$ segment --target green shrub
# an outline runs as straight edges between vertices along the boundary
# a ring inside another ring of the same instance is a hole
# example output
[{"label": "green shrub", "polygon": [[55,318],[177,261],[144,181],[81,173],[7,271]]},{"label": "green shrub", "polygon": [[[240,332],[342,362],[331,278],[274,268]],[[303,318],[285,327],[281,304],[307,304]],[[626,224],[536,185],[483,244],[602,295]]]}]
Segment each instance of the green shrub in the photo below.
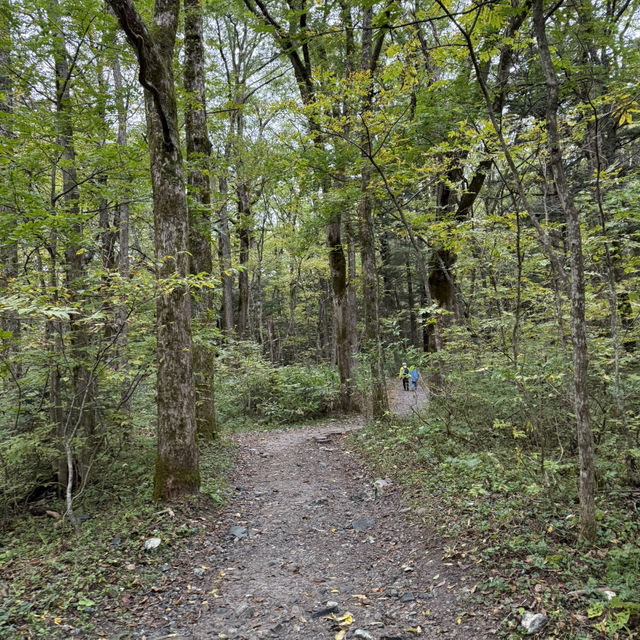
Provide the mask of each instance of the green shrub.
[{"label": "green shrub", "polygon": [[245,344],[237,346],[233,353],[226,353],[218,367],[216,382],[216,408],[220,424],[234,431],[246,424],[279,425],[294,423],[323,417],[333,412],[338,405],[339,395],[339,380],[335,368],[325,365],[301,365],[275,366],[261,357],[255,346]]}]

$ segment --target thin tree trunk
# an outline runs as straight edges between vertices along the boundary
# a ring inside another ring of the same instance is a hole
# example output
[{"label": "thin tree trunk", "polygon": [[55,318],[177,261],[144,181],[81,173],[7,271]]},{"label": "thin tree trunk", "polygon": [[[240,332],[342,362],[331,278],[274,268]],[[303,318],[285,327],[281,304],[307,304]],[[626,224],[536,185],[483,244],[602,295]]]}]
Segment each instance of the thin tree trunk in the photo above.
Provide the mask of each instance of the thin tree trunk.
[{"label": "thin tree trunk", "polygon": [[534,0],[533,7],[534,29],[547,91],[546,121],[547,127],[547,137],[556,190],[566,217],[571,277],[570,295],[571,305],[571,330],[573,353],[573,383],[578,445],[580,463],[579,492],[581,507],[581,532],[585,539],[593,543],[596,537],[595,488],[595,469],[593,439],[590,424],[590,416],[587,385],[588,359],[585,313],[585,290],[580,215],[576,207],[566,179],[557,120],[558,98],[558,81],[549,49],[542,0]]},{"label": "thin tree trunk", "polygon": [[[128,354],[128,311],[126,305],[119,304],[116,311],[116,323],[119,333],[118,343],[119,347],[118,368],[124,374],[120,392],[120,409],[124,416],[128,427],[131,420],[131,400],[130,377]],[[116,206],[117,227],[119,248],[118,259],[118,271],[122,282],[126,282],[130,277],[129,234],[130,216],[129,207],[129,192],[128,185]],[[127,144],[127,117],[123,91],[124,91],[120,62],[116,59],[112,67],[113,73],[118,126],[117,142],[122,168],[126,167],[126,161],[124,155]],[[125,436],[128,437],[128,428],[125,432]],[[125,172],[125,184],[127,182]]]},{"label": "thin tree trunk", "polygon": [[418,347],[417,322],[415,310],[415,302],[413,288],[412,274],[409,261],[407,258],[406,265],[407,299],[409,318],[410,342],[413,347]]},{"label": "thin tree trunk", "polygon": [[269,354],[271,364],[277,364],[279,357],[278,340],[273,317],[271,314],[267,319],[267,328],[269,347]]},{"label": "thin tree trunk", "polygon": [[[65,251],[65,269],[67,290],[77,297],[77,291],[84,289],[85,267],[85,258],[81,245],[83,230],[80,214],[79,197],[71,106],[71,78],[65,41],[61,28],[60,8],[57,0],[51,0],[49,8],[53,33],[56,91],[56,113],[57,143],[60,149],[60,169],[62,176],[63,201],[65,213],[69,221],[70,234]],[[72,391],[71,403],[65,420],[64,437],[65,455],[69,456],[67,449],[77,435],[83,436],[85,444],[80,453],[80,474],[83,478],[88,471],[97,446],[93,400],[95,393],[95,384],[88,361],[91,342],[86,325],[81,322],[82,301],[71,299],[77,304],[78,312],[70,321],[69,332],[71,347]],[[76,478],[68,477],[68,486],[74,486]],[[73,513],[69,512],[69,517],[73,523]]]},{"label": "thin tree trunk", "polygon": [[380,244],[380,254],[382,282],[382,308],[381,310],[385,317],[388,317],[394,313],[398,307],[396,298],[394,298],[394,291],[391,260],[391,251],[389,239],[390,233],[385,229],[379,234]]},{"label": "thin tree trunk", "polygon": [[357,241],[355,232],[353,228],[351,212],[348,210],[344,212],[344,229],[347,248],[347,271],[348,275],[347,280],[348,284],[347,297],[349,324],[349,332],[351,336],[352,353],[357,353],[358,349],[357,318],[357,292],[356,285],[357,279],[356,266],[356,249]]},{"label": "thin tree trunk", "polygon": [[228,183],[227,168],[231,153],[231,145],[229,141],[225,149],[225,166],[221,170],[219,178],[219,199],[220,203],[219,212],[218,237],[218,252],[220,265],[222,285],[222,297],[221,324],[223,332],[228,338],[233,335],[234,327],[233,294],[233,288],[234,278],[231,270],[232,266],[231,245],[228,212]]},{"label": "thin tree trunk", "polygon": [[251,240],[251,213],[248,187],[243,181],[237,186],[238,208],[238,236],[240,245],[239,254],[238,290],[238,313],[237,330],[238,338],[247,338],[249,303],[249,274],[248,270]]},{"label": "thin tree trunk", "polygon": [[[388,404],[385,381],[382,350],[379,329],[378,302],[379,298],[375,246],[375,237],[372,196],[370,186],[373,169],[369,160],[371,142],[365,130],[361,137],[362,159],[360,190],[360,200],[358,210],[359,234],[361,253],[365,343],[364,348],[370,361],[372,414],[373,419],[380,419],[388,410]],[[373,7],[366,7],[363,13],[362,38],[361,71],[368,76],[369,87],[361,104],[361,117],[364,122],[372,106],[372,77],[375,66],[373,55],[372,28]]]},{"label": "thin tree trunk", "polygon": [[[8,22],[10,7],[8,1],[4,0],[0,5],[0,112],[3,117],[0,121],[0,138],[6,139],[12,137],[12,132],[8,125],[8,117],[12,112],[11,97],[11,84],[8,73],[10,62],[10,32]],[[11,334],[4,337],[3,344],[8,346],[4,350],[5,361],[11,373],[12,382],[18,382],[22,375],[20,352],[21,324],[18,314],[9,312],[0,314],[0,329]],[[12,281],[18,275],[18,241],[6,237],[0,245],[0,291],[7,294]],[[7,216],[10,212],[6,206],[0,204],[0,217]]]}]

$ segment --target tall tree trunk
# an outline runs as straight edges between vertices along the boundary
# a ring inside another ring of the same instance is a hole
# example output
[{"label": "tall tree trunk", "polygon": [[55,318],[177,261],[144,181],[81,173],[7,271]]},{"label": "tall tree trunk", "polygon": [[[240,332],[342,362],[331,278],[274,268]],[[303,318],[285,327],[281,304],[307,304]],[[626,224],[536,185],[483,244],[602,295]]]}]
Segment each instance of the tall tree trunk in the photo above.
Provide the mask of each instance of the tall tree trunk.
[{"label": "tall tree trunk", "polygon": [[218,252],[222,284],[222,297],[221,324],[223,332],[228,338],[233,334],[234,328],[233,295],[233,288],[234,278],[231,271],[232,267],[231,245],[228,212],[228,172],[227,167],[229,163],[231,154],[231,143],[228,142],[225,149],[225,162],[218,179],[219,183],[219,199],[218,242]]},{"label": "tall tree trunk", "polygon": [[156,300],[157,344],[158,449],[155,468],[154,499],[169,499],[199,490],[200,481],[196,440],[195,397],[190,316],[190,297],[186,287],[170,281],[185,278],[189,272],[188,218],[173,72],[173,61],[180,0],[157,0],[154,9],[154,17],[150,28],[144,23],[131,0],[107,0],[136,53],[140,67],[139,79],[145,90],[145,95],[153,193],[156,261],[159,265],[157,272],[160,290]]},{"label": "tall tree trunk", "polygon": [[[8,117],[12,110],[11,99],[11,84],[8,73],[10,62],[10,32],[8,23],[10,8],[8,1],[4,0],[0,3],[0,112],[2,116],[0,123],[0,138],[6,139],[13,136],[8,123]],[[10,333],[10,337],[4,337],[3,344],[8,345],[4,352],[4,357],[10,372],[12,380],[12,385],[19,380],[22,374],[20,359],[20,348],[21,324],[18,314],[10,312],[0,313],[0,329]],[[0,291],[7,292],[12,280],[18,275],[18,241],[11,237],[8,229],[2,235],[2,240],[0,244]],[[0,203],[0,219],[8,222],[10,210],[7,203]]]},{"label": "tall tree trunk", "polygon": [[[116,311],[116,323],[119,333],[118,343],[119,347],[118,368],[123,374],[123,380],[120,393],[120,409],[124,416],[127,429],[131,419],[131,394],[128,355],[128,311],[126,305],[120,303]],[[129,208],[129,191],[127,186],[116,207],[117,230],[119,247],[118,260],[118,271],[122,282],[126,282],[130,275],[129,236],[130,215]],[[124,88],[120,64],[117,58],[112,67],[113,73],[117,114],[118,129],[116,142],[120,153],[120,161],[123,168],[127,165],[124,155],[127,144],[127,116],[123,92]],[[125,431],[126,438],[129,431]]]},{"label": "tall tree trunk", "polygon": [[347,412],[355,410],[354,386],[352,378],[353,356],[352,346],[348,297],[347,268],[342,242],[341,227],[341,216],[335,212],[327,226],[327,243],[329,251],[329,262],[332,290],[333,315],[334,323],[336,355],[340,381],[340,402],[342,410]]},{"label": "tall tree trunk", "polygon": [[357,278],[356,250],[357,244],[357,238],[353,227],[350,209],[347,209],[344,213],[344,229],[347,248],[347,281],[348,285],[347,294],[348,315],[349,319],[349,326],[348,330],[351,336],[352,353],[357,353],[358,349],[357,318],[357,290],[356,286]]},{"label": "tall tree trunk", "polygon": [[382,312],[385,317],[391,316],[398,308],[397,304],[398,300],[394,293],[391,259],[390,234],[386,229],[379,234],[380,244],[380,253],[382,284]]},{"label": "tall tree trunk", "polygon": [[418,347],[417,322],[415,308],[415,301],[413,289],[413,282],[411,268],[408,258],[406,264],[407,301],[409,318],[410,342],[413,347]]},{"label": "tall tree trunk", "polygon": [[[360,200],[358,210],[359,233],[361,253],[364,318],[365,328],[364,332],[365,340],[364,348],[370,362],[372,415],[373,419],[380,419],[388,410],[388,405],[383,364],[383,357],[379,331],[378,289],[372,195],[370,191],[370,185],[373,169],[369,161],[371,141],[365,130],[361,137],[362,161],[360,188]],[[361,71],[368,77],[369,86],[361,106],[361,119],[365,122],[372,105],[372,77],[375,67],[375,60],[373,56],[372,28],[373,8],[366,7],[363,14]]]},{"label": "tall tree trunk", "polygon": [[593,439],[590,424],[590,416],[587,385],[588,361],[585,314],[585,290],[580,217],[566,178],[557,119],[558,99],[558,82],[547,39],[542,0],[533,0],[534,29],[547,91],[546,120],[548,145],[557,193],[566,218],[571,277],[570,290],[571,311],[570,316],[573,353],[573,387],[579,456],[580,460],[579,491],[581,507],[581,533],[589,542],[594,542],[596,535],[595,492],[595,469]]},{"label": "tall tree trunk", "polygon": [[[82,245],[83,225],[81,221],[72,118],[71,91],[71,77],[67,52],[62,27],[62,18],[57,0],[51,0],[49,8],[53,34],[56,92],[56,114],[57,144],[61,150],[59,167],[62,175],[64,214],[68,221],[70,233],[65,250],[65,273],[67,294],[79,311],[70,321],[69,332],[71,346],[72,396],[65,422],[63,444],[70,474],[67,480],[67,496],[76,480],[72,476],[73,466],[68,459],[73,439],[79,435],[83,437],[85,443],[79,456],[80,474],[83,478],[88,473],[96,448],[95,418],[94,407],[95,383],[89,361],[91,341],[86,325],[82,321],[82,304],[77,292],[84,289],[85,267],[85,257]],[[69,512],[69,518],[74,522],[73,513]]]},{"label": "tall tree trunk", "polygon": [[249,272],[248,272],[251,237],[251,212],[248,187],[243,181],[237,186],[238,208],[238,236],[240,245],[239,252],[238,297],[238,310],[237,333],[239,338],[247,338],[249,303]]},{"label": "tall tree trunk", "polygon": [[[208,135],[205,96],[204,49],[202,9],[199,0],[184,0],[185,57],[184,62],[184,87],[188,97],[185,109],[185,127],[188,170],[190,270],[193,275],[212,273],[211,229],[211,194],[209,176],[209,169],[211,146]],[[213,291],[207,286],[192,295],[192,316],[196,325],[205,335],[204,340],[194,340],[193,350],[196,402],[196,421],[198,434],[206,439],[213,439],[217,433],[214,398],[214,352],[211,346],[210,328],[213,320]]]}]

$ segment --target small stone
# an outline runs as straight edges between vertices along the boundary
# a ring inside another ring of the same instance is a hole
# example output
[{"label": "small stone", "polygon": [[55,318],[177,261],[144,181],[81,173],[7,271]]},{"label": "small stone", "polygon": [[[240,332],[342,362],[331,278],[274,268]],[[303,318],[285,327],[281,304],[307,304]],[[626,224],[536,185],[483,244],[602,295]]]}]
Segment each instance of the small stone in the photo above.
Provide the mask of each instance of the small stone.
[{"label": "small stone", "polygon": [[373,635],[366,631],[361,629],[356,629],[353,634],[354,639],[355,638],[360,638],[364,640],[375,640]]},{"label": "small stone", "polygon": [[543,614],[536,614],[527,611],[522,616],[521,621],[521,625],[529,635],[532,635],[538,633],[545,628],[548,622],[548,617]]},{"label": "small stone", "polygon": [[352,522],[352,528],[356,531],[361,531],[359,532],[365,531],[371,528],[377,521],[373,518],[367,517],[363,517]]},{"label": "small stone", "polygon": [[412,602],[416,600],[415,595],[411,592],[406,592],[401,596],[400,601],[404,603]]},{"label": "small stone", "polygon": [[193,573],[195,577],[202,578],[206,574],[206,570],[205,569],[200,567],[197,567],[193,569]]},{"label": "small stone", "polygon": [[326,606],[313,612],[311,616],[313,618],[317,618],[325,616],[332,614],[338,613],[339,609],[338,603],[334,602],[327,602]]},{"label": "small stone", "polygon": [[160,545],[162,541],[160,538],[154,537],[155,538],[151,538],[147,539],[144,543],[144,546],[145,550],[149,551],[157,549]]},{"label": "small stone", "polygon": [[255,613],[255,608],[251,607],[249,603],[244,602],[235,609],[234,613],[237,618],[251,618]]},{"label": "small stone", "polygon": [[614,591],[605,589],[602,592],[607,600],[608,601],[610,601],[618,595]]},{"label": "small stone", "polygon": [[229,529],[228,536],[230,537],[234,537],[238,539],[248,538],[247,528],[244,526],[235,525],[237,526],[233,526]]}]

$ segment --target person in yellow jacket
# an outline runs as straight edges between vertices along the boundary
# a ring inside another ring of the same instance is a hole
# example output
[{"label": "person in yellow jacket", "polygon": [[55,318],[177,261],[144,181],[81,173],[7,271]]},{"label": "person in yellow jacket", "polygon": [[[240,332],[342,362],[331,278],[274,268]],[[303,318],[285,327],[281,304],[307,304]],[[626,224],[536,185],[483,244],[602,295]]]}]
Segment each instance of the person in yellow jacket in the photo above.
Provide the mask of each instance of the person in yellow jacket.
[{"label": "person in yellow jacket", "polygon": [[404,391],[409,391],[410,385],[409,387],[410,375],[410,369],[405,361],[404,363],[403,361],[398,377],[402,379],[403,387]]}]

